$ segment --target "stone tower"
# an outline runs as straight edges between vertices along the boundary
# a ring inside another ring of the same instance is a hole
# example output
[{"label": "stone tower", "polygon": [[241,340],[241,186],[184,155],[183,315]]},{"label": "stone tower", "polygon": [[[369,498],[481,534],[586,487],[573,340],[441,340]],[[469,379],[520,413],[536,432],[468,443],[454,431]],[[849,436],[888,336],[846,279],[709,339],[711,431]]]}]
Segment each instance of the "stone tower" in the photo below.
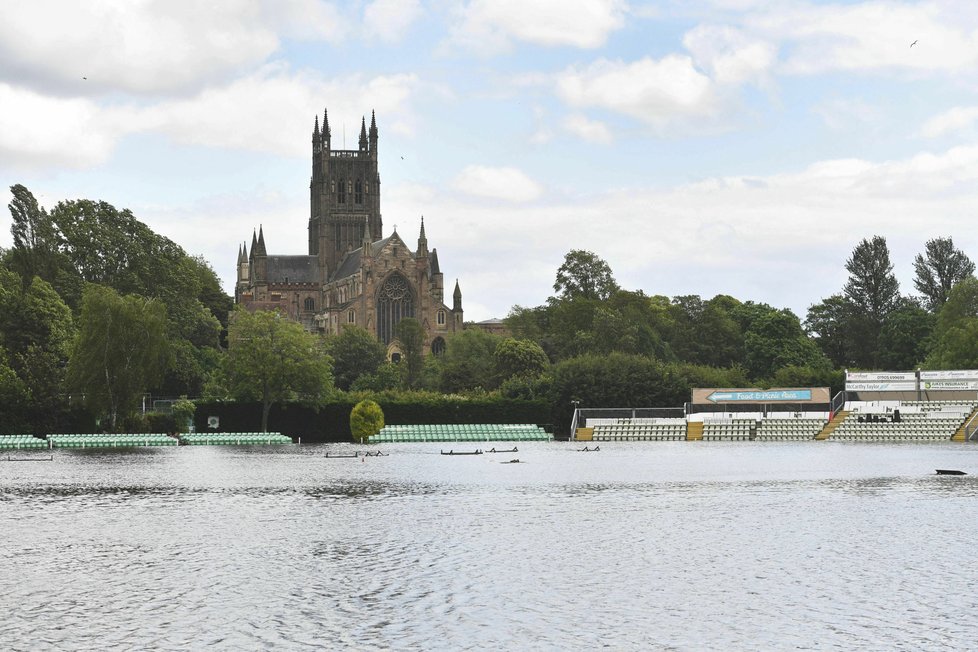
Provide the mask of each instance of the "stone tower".
[{"label": "stone tower", "polygon": [[360,248],[367,230],[371,241],[381,240],[383,228],[380,207],[380,182],[378,170],[378,132],[373,111],[369,132],[364,117],[361,124],[358,149],[352,150],[336,149],[332,147],[328,113],[324,112],[324,119],[321,131],[316,116],[312,138],[312,174],[310,184],[309,256],[317,256],[322,283],[326,283],[336,271],[347,252]]}]

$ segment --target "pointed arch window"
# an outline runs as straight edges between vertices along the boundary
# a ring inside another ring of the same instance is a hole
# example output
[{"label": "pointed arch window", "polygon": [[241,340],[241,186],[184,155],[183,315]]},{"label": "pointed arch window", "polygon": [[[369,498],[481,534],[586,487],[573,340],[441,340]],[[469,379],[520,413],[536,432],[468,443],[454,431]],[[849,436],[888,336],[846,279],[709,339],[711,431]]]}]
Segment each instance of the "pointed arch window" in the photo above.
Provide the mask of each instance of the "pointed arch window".
[{"label": "pointed arch window", "polygon": [[410,285],[405,277],[398,273],[393,273],[384,281],[377,296],[377,331],[378,337],[384,344],[388,344],[394,339],[396,326],[403,318],[413,318],[415,314],[414,296]]},{"label": "pointed arch window", "polygon": [[438,356],[444,353],[446,348],[446,344],[445,339],[439,336],[433,339],[431,346],[431,350],[434,355]]},{"label": "pointed arch window", "polygon": [[354,199],[356,204],[363,204],[363,186],[362,181],[358,179],[355,183]]},{"label": "pointed arch window", "polygon": [[346,203],[346,183],[341,179],[338,184],[337,197],[337,203],[342,204]]},{"label": "pointed arch window", "polygon": [[315,309],[315,303],[313,298],[306,298],[304,301],[304,310],[308,312],[313,312]]}]

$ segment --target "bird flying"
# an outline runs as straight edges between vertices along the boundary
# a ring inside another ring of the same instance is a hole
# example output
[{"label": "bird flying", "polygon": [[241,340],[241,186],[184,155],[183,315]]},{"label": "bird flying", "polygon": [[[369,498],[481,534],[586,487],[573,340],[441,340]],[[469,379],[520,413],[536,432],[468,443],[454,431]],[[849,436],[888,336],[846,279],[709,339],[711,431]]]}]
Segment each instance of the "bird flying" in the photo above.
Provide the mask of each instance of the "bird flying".
[{"label": "bird flying", "polygon": [[918,41],[918,40],[914,40],[910,45],[911,49]]}]

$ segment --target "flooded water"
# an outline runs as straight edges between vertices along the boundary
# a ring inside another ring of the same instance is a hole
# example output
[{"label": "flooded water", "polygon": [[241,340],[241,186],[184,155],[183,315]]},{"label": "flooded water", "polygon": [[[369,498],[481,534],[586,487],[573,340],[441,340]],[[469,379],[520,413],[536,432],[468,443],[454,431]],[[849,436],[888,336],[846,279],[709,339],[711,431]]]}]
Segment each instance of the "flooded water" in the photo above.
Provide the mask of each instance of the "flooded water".
[{"label": "flooded water", "polygon": [[871,445],[807,442],[789,443],[602,443],[600,452],[580,452],[574,443],[520,444],[518,453],[442,457],[438,445],[408,444],[380,447],[389,456],[363,459],[326,457],[367,448],[340,445],[251,448],[187,447],[120,452],[54,451],[53,462],[0,462],[0,642],[9,650],[248,649],[497,650],[922,650],[973,648],[978,637],[978,575],[971,560],[978,541],[978,476],[937,476],[937,467],[978,473],[978,447],[958,444]]}]

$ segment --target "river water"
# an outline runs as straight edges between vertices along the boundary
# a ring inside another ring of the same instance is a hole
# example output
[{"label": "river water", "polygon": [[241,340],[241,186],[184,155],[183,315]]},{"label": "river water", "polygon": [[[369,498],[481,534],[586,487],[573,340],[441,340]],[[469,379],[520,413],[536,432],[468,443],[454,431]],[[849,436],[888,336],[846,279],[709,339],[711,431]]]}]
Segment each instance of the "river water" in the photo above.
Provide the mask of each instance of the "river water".
[{"label": "river water", "polygon": [[[978,447],[963,444],[895,445],[829,443],[603,443],[599,452],[579,452],[575,443],[520,444],[518,453],[442,457],[450,445],[406,444],[379,447],[389,456],[361,459],[326,457],[366,447],[324,445],[257,448],[187,447],[118,452],[53,451],[53,461],[0,463],[0,647],[10,650],[255,649],[310,650],[972,650],[978,640],[978,575],[972,563],[978,540],[978,476],[937,476],[935,468],[952,468],[978,473]],[[474,444],[453,444],[455,450],[474,450]]]}]

